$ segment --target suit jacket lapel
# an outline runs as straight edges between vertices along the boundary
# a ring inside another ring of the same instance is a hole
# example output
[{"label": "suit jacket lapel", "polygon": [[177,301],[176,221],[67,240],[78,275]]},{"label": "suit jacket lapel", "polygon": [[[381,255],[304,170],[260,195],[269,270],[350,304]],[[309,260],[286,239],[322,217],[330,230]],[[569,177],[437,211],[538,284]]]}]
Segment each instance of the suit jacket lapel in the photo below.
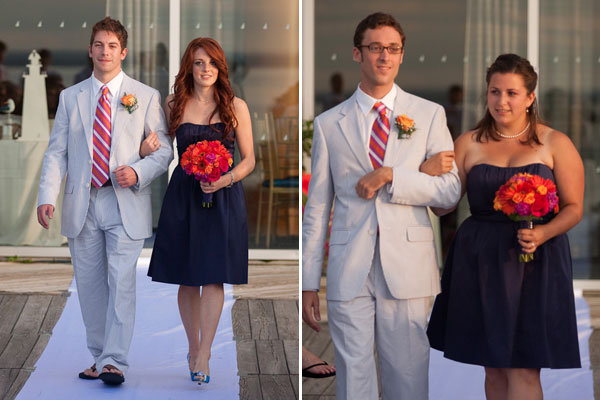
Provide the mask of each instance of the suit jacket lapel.
[{"label": "suit jacket lapel", "polygon": [[[127,127],[133,116],[134,115],[129,113],[122,104],[120,100],[118,100],[115,112],[116,114],[114,121],[114,126],[112,127],[111,146],[111,159],[113,154],[113,150],[116,146],[122,134],[127,133]],[[133,90],[131,78],[124,74],[119,93],[114,94],[120,99],[125,93],[132,94]]]},{"label": "suit jacket lapel", "polygon": [[358,106],[355,98],[356,94],[355,94],[347,101],[346,101],[340,112],[342,114],[340,119],[338,122],[342,133],[360,164],[366,172],[372,171],[373,167],[365,150],[365,146],[362,133],[364,123],[360,123],[356,113],[361,112]]},{"label": "suit jacket lapel", "polygon": [[407,116],[411,117],[410,102],[410,96],[399,87],[397,87],[397,92],[394,104],[394,109],[390,119],[390,134],[387,145],[383,164],[387,166],[394,166],[402,157],[402,151],[401,147],[402,141],[411,140],[409,139],[398,139],[398,129],[395,124],[396,117],[402,114],[407,114]]},{"label": "suit jacket lapel", "polygon": [[91,107],[90,101],[91,95],[92,85],[92,81],[91,77],[81,86],[80,91],[77,95],[77,101],[79,112],[88,146],[90,156],[91,158],[93,153],[92,146],[93,141],[92,136],[92,125],[89,123],[92,121],[90,113]]}]

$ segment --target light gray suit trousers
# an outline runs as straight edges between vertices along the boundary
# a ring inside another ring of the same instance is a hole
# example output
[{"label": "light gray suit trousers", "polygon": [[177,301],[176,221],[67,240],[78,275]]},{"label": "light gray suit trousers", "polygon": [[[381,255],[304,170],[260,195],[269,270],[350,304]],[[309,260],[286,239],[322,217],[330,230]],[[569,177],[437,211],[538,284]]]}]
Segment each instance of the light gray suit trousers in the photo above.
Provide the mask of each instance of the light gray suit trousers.
[{"label": "light gray suit trousers", "polygon": [[144,243],[143,239],[134,240],[129,237],[125,231],[119,212],[114,212],[119,208],[114,189],[110,186],[97,189],[92,188],[90,194],[90,202],[86,219],[82,230],[78,236],[69,240],[79,301],[86,331],[87,346],[95,361],[97,367],[100,372],[104,365],[110,364],[125,372],[128,367],[127,355],[133,335],[135,312],[136,263]]},{"label": "light gray suit trousers", "polygon": [[327,304],[330,332],[334,346],[336,370],[336,399],[377,400],[379,395],[375,364],[374,349],[375,342],[381,379],[382,393],[382,400],[428,400],[428,385],[429,343],[425,332],[430,301],[431,297],[404,299],[397,299],[392,296],[386,283],[381,264],[378,240],[373,260],[366,282],[356,297],[348,301],[327,300]]}]

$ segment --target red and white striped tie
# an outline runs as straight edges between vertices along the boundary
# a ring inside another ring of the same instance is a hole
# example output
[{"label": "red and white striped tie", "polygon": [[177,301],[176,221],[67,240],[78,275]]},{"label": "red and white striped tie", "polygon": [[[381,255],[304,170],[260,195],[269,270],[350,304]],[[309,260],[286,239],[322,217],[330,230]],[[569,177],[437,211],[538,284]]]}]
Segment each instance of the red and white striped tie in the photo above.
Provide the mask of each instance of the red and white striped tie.
[{"label": "red and white striped tie", "polygon": [[373,107],[378,113],[378,116],[373,124],[369,141],[369,156],[374,169],[380,168],[383,164],[384,157],[390,130],[389,120],[386,115],[386,106],[381,102],[376,102]]},{"label": "red and white striped tie", "polygon": [[101,87],[102,93],[98,101],[93,127],[93,155],[92,178],[92,183],[94,187],[99,188],[103,186],[109,179],[109,163],[111,139],[111,110],[109,96],[109,90],[107,86]]}]

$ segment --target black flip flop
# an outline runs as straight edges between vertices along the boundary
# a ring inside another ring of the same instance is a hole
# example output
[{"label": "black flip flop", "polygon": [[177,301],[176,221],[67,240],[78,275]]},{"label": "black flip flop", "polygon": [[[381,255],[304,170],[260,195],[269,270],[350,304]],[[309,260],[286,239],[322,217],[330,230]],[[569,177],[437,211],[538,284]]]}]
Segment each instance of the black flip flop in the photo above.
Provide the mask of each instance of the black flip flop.
[{"label": "black flip flop", "polygon": [[[117,373],[111,372],[104,372],[99,375],[99,377],[105,384],[110,385],[118,385],[122,384],[125,380],[123,375]],[[118,369],[111,365],[105,365],[105,368],[112,369]]]},{"label": "black flip flop", "polygon": [[[92,376],[85,374],[85,370],[84,372],[80,372],[78,376],[80,379],[89,380],[94,380],[99,379],[99,376]],[[95,364],[90,367],[90,368],[92,371],[93,372],[97,372]]]},{"label": "black flip flop", "polygon": [[324,361],[323,362],[314,364],[302,369],[302,375],[303,377],[314,378],[325,378],[333,376],[336,374],[336,371],[323,374],[319,374],[308,371],[310,369],[314,367],[324,365],[328,365],[328,363]]}]

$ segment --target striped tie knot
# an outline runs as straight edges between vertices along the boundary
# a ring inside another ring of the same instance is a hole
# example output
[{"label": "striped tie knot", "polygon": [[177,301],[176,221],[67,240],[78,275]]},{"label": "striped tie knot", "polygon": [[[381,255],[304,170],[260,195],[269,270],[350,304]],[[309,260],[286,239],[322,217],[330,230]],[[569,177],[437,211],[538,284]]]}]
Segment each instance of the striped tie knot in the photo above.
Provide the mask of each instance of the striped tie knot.
[{"label": "striped tie knot", "polygon": [[380,117],[380,118],[384,118],[386,115],[386,106],[381,102],[376,102],[373,107],[373,109],[377,111]]},{"label": "striped tie knot", "polygon": [[101,87],[102,94],[103,96],[107,96],[107,95],[109,91],[108,87],[105,85]]}]

